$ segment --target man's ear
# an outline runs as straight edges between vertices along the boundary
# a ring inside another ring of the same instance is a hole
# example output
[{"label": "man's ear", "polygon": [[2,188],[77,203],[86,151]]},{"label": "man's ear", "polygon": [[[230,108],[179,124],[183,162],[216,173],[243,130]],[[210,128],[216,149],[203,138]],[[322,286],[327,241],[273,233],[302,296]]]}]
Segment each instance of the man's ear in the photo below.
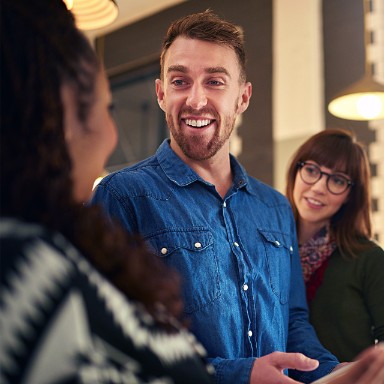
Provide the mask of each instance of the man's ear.
[{"label": "man's ear", "polygon": [[242,93],[240,98],[239,99],[238,108],[237,113],[240,114],[244,112],[248,107],[249,103],[252,93],[252,85],[250,82],[246,82],[242,87],[243,87]]},{"label": "man's ear", "polygon": [[162,110],[165,111],[164,98],[163,82],[159,79],[156,79],[155,81],[157,100],[159,105]]}]

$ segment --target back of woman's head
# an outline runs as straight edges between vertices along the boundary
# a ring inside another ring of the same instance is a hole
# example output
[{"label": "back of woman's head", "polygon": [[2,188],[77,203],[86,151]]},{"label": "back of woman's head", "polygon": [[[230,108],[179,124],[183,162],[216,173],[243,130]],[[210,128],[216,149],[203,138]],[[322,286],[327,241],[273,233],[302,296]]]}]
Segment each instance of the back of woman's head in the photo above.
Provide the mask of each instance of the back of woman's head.
[{"label": "back of woman's head", "polygon": [[2,0],[1,19],[1,79],[2,87],[1,108],[1,214],[10,214],[30,220],[37,220],[52,211],[52,205],[59,206],[68,204],[72,196],[71,165],[64,137],[63,105],[60,92],[64,83],[72,85],[76,98],[77,112],[81,121],[85,120],[92,102],[94,85],[99,66],[97,57],[86,39],[76,28],[73,17],[66,8],[62,0]]},{"label": "back of woman's head", "polygon": [[298,212],[293,199],[293,193],[296,176],[299,170],[298,163],[304,161],[311,160],[322,166],[335,170],[341,171],[350,177],[353,183],[346,201],[340,209],[331,220],[331,224],[339,246],[342,250],[351,252],[354,248],[358,248],[359,239],[364,238],[370,238],[372,234],[370,212],[371,205],[370,182],[370,170],[367,156],[362,144],[358,142],[355,135],[350,131],[339,129],[326,129],[311,137],[299,147],[293,156],[288,170],[287,177],[286,194],[292,206],[295,217],[298,223]]},{"label": "back of woman's head", "polygon": [[70,87],[74,96],[78,121],[86,122],[94,101],[96,79],[101,68],[95,53],[85,37],[75,26],[74,19],[61,0],[2,0],[1,19],[1,82],[2,86],[1,109],[1,215],[11,216],[26,221],[37,222],[52,230],[60,232],[70,240],[97,269],[130,298],[141,302],[153,313],[158,302],[163,303],[174,315],[179,315],[182,308],[178,278],[174,272],[168,270],[145,249],[142,240],[130,236],[117,225],[112,228],[99,207],[88,207],[74,200],[71,174],[72,166],[64,132],[64,106],[61,93],[63,85]]}]

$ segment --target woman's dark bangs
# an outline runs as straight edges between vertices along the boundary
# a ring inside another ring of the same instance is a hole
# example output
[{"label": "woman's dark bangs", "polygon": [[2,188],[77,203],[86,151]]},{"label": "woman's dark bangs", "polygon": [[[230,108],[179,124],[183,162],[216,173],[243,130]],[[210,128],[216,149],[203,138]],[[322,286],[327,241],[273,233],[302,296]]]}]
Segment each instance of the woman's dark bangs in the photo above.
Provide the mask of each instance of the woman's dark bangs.
[{"label": "woman's dark bangs", "polygon": [[309,146],[308,151],[304,156],[303,160],[312,160],[321,166],[329,168],[335,171],[343,172],[351,177],[354,175],[353,158],[354,149],[350,144],[350,140],[341,140],[338,136],[334,141],[332,137],[325,137],[323,138],[318,138],[316,142],[311,146]]}]

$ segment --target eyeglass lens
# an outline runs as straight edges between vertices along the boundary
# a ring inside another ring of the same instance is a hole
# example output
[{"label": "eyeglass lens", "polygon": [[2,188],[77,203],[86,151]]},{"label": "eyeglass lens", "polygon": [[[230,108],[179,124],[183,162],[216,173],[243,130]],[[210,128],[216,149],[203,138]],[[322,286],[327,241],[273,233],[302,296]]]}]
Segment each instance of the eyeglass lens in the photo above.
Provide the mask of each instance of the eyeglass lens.
[{"label": "eyeglass lens", "polygon": [[329,191],[334,194],[340,194],[344,192],[348,188],[350,184],[349,180],[345,177],[341,175],[337,174],[329,174],[321,171],[319,167],[313,164],[303,163],[300,170],[300,174],[303,181],[308,184],[314,184],[321,179],[322,175],[327,176],[327,182],[326,184]]}]

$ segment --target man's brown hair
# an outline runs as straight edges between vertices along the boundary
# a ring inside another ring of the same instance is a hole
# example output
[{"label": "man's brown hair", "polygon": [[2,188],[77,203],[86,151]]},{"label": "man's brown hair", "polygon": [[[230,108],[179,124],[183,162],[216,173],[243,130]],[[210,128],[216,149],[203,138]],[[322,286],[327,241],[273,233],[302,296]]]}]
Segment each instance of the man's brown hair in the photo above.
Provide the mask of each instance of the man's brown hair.
[{"label": "man's brown hair", "polygon": [[181,18],[173,22],[170,26],[163,41],[160,60],[161,70],[161,79],[164,79],[164,58],[167,51],[175,39],[180,36],[184,36],[188,38],[201,40],[218,44],[222,44],[234,50],[237,57],[240,69],[240,81],[244,83],[246,79],[245,66],[246,60],[244,46],[244,36],[241,28],[229,22],[222,19],[209,9],[204,12],[192,14]]}]

